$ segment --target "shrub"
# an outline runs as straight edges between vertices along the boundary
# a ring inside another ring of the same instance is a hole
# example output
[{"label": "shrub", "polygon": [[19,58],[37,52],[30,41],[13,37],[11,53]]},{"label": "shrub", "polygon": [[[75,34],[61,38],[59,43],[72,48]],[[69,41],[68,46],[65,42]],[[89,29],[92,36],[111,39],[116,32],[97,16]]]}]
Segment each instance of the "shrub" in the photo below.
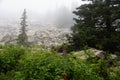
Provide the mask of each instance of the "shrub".
[{"label": "shrub", "polygon": [[106,65],[108,64],[106,60],[100,59],[94,62],[95,61],[87,61],[91,59],[86,60],[82,60],[72,53],[66,55],[62,55],[54,51],[46,50],[45,50],[41,48],[24,48],[17,46],[7,46],[3,48],[3,49],[0,53],[0,80],[119,80],[120,77],[119,68],[113,67],[112,69],[114,73],[111,73],[111,71],[109,71],[109,67]]},{"label": "shrub", "polygon": [[14,68],[15,70],[18,65],[20,63],[18,61],[25,52],[26,51],[22,48],[18,46],[7,46],[1,51],[0,52],[0,71],[4,73],[8,73],[6,72],[13,70]]}]

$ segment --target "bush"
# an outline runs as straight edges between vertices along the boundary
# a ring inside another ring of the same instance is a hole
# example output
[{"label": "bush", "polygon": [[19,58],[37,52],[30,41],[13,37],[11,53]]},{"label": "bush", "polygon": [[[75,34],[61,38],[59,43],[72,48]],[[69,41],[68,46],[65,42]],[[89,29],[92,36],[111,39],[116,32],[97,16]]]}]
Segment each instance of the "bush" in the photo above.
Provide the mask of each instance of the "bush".
[{"label": "bush", "polygon": [[101,59],[94,62],[93,60],[93,62],[85,60],[82,60],[76,56],[72,53],[66,55],[62,55],[53,51],[49,50],[45,50],[41,48],[33,49],[35,48],[22,48],[18,46],[6,46],[0,53],[0,74],[0,80],[113,80],[117,79],[116,80],[120,79],[119,74],[120,76],[118,68],[116,70],[113,66],[114,74],[113,76],[109,70],[109,68],[107,65],[107,61],[105,60],[101,60]]},{"label": "bush", "polygon": [[8,73],[6,72],[16,69],[17,65],[18,67],[19,62],[18,62],[21,57],[25,52],[25,50],[24,49],[19,47],[20,46],[7,46],[2,50],[0,52],[0,71],[4,73]]},{"label": "bush", "polygon": [[57,80],[61,79],[70,80],[70,79],[75,80],[80,80],[78,79],[82,80],[86,79],[88,80],[95,79],[102,80],[103,78],[98,75],[96,75],[95,70],[94,72],[90,66],[90,64],[86,64],[88,63],[75,59],[77,58],[71,54],[70,54],[66,56],[61,56],[60,54],[48,52],[49,51],[39,51],[39,52],[32,54],[34,53],[27,54],[23,57],[24,58],[20,60],[20,65],[21,63],[20,70],[22,74],[24,74],[25,79],[33,80],[31,79],[40,80]]}]

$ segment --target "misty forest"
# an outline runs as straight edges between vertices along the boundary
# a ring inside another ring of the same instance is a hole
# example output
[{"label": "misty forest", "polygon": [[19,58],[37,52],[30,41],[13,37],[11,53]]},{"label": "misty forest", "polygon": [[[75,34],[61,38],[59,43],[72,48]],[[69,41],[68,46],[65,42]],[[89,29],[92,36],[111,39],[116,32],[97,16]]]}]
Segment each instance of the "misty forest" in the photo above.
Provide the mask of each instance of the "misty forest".
[{"label": "misty forest", "polygon": [[37,0],[0,0],[0,80],[120,80],[120,0]]}]

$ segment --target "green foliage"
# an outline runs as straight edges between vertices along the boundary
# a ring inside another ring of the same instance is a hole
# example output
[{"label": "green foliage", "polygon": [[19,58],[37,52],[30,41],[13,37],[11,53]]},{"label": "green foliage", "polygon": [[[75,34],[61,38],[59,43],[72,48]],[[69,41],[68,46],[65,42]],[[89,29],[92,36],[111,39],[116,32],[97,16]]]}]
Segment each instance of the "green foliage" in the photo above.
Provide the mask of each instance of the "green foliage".
[{"label": "green foliage", "polygon": [[[39,47],[26,48],[24,47],[15,46],[11,45],[12,46],[4,46],[4,47],[0,52],[0,80],[113,80],[119,80],[120,76],[119,78],[120,73],[119,72],[119,68],[115,67],[112,67],[112,69],[114,73],[111,73],[109,70],[108,64],[106,60],[100,59],[96,61],[91,62],[89,58],[89,60],[82,60],[72,53],[66,55],[62,55],[51,50],[45,50]],[[89,54],[89,51],[86,52]]]},{"label": "green foliage", "polygon": [[109,80],[119,80],[120,78],[120,69],[116,68],[115,69],[114,68],[112,72],[111,70],[111,73],[109,77],[110,77]]},{"label": "green foliage", "polygon": [[51,49],[57,52],[61,53],[65,51],[68,53],[74,50],[74,47],[70,46],[72,45],[65,44],[61,44],[63,45],[56,46],[52,46]]},{"label": "green foliage", "polygon": [[88,0],[92,2],[88,3],[90,4],[86,4],[82,5],[76,9],[73,13],[79,17],[75,18],[74,17],[75,22],[76,22],[72,28],[71,27],[72,33],[70,37],[68,37],[68,39],[71,45],[75,47],[74,49],[76,50],[77,49],[79,50],[83,49],[84,46],[89,45],[87,46],[92,47],[100,49],[107,51],[112,52],[112,53],[117,51],[120,52],[120,45],[119,41],[120,37],[120,25],[119,27],[120,21],[120,4],[118,0],[99,0]]},{"label": "green foliage", "polygon": [[20,67],[20,71],[22,71],[23,76],[24,74],[25,79],[34,80],[32,79],[39,80],[56,80],[63,79],[68,80],[73,79],[71,80],[76,79],[74,80],[83,79],[81,80],[88,79],[88,80],[95,79],[102,80],[103,78],[98,76],[95,72],[94,73],[90,67],[90,65],[85,62],[79,61],[81,60],[77,60],[75,56],[71,54],[70,54],[66,56],[62,56],[59,54],[41,50],[41,51],[38,52],[33,54],[33,53],[26,54],[20,61],[21,66]]},{"label": "green foliage", "polygon": [[19,47],[20,46],[7,46],[7,47],[0,51],[0,72],[8,73],[6,72],[16,69],[17,65],[18,67],[19,62],[18,61],[21,57],[21,55],[23,55],[25,51],[24,49]]}]

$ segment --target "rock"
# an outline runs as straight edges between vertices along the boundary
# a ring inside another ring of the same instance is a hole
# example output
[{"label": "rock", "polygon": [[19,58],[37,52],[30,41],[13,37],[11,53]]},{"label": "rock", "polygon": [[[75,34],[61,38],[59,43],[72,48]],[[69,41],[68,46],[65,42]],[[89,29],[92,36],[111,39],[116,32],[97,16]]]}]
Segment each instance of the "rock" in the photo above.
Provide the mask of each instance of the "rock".
[{"label": "rock", "polygon": [[[28,32],[27,31],[28,36],[28,40],[31,44],[40,45],[41,45],[47,48],[48,47],[55,45],[60,45],[67,42],[66,34],[70,32],[69,30],[64,28],[63,30],[63,28],[59,28],[51,27],[52,28],[38,29],[38,30],[34,32],[34,34],[29,33],[32,31]],[[16,43],[17,37],[18,34],[14,35],[13,34],[13,33],[8,33],[2,38],[1,43],[1,44],[6,43],[14,43],[12,44]]]},{"label": "rock", "polygon": [[60,28],[56,29],[58,28],[51,28],[53,29],[49,28],[51,29],[41,30],[36,31],[34,35],[30,37],[33,39],[28,38],[31,39],[28,41],[32,40],[30,41],[36,44],[41,45],[42,45],[46,47],[49,47],[55,45],[60,45],[67,42],[67,39],[65,34],[69,33],[64,31],[66,30],[58,29]]},{"label": "rock", "polygon": [[96,55],[94,56],[102,59],[106,58],[105,57],[105,53],[102,51],[98,51],[94,53]]},{"label": "rock", "polygon": [[86,59],[90,57],[96,57],[102,59],[106,58],[105,57],[105,52],[103,51],[92,48],[91,49],[79,51],[78,52],[74,52],[75,55],[79,56],[79,58],[84,59]]},{"label": "rock", "polygon": [[90,57],[84,52],[86,51],[83,50],[81,51],[73,52],[76,56],[77,54],[77,57],[81,59],[86,59]]},{"label": "rock", "polygon": [[117,57],[117,55],[113,54],[111,54],[110,57],[110,59],[115,60]]},{"label": "rock", "polygon": [[7,34],[1,39],[0,43],[3,44],[12,44],[16,43],[16,40],[17,36],[13,34]]}]

